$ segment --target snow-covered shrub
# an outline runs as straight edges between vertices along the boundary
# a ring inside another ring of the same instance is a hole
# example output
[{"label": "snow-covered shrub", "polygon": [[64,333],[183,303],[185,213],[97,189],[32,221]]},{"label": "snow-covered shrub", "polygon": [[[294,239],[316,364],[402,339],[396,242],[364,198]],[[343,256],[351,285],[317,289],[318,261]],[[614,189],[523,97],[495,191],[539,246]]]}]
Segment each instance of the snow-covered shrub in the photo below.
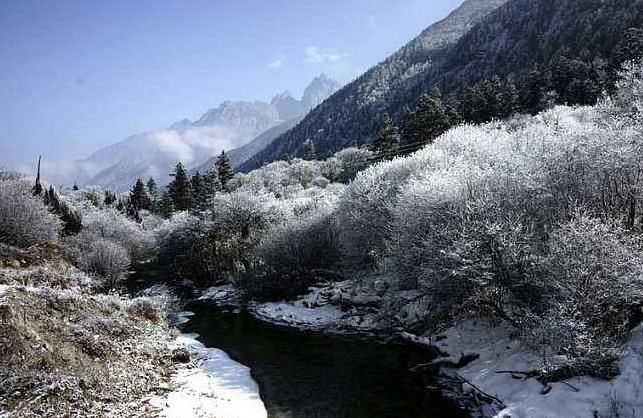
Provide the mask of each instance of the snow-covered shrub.
[{"label": "snow-covered shrub", "polygon": [[339,261],[339,249],[337,236],[332,219],[333,207],[324,201],[310,202],[305,211],[302,206],[297,210],[298,214],[268,229],[252,253],[253,264],[251,270],[237,282],[250,296],[263,298],[278,299],[295,295],[304,291],[322,276],[324,271],[332,269]]},{"label": "snow-covered shrub", "polygon": [[323,176],[334,182],[338,182],[347,183],[354,179],[357,173],[367,168],[375,156],[374,152],[366,148],[356,148],[352,147],[341,150],[331,157],[321,163],[320,171]]},{"label": "snow-covered shrub", "polygon": [[549,320],[541,323],[536,319],[536,329],[541,329],[548,346],[556,349],[557,353],[566,355],[570,358],[601,362],[606,356],[616,360],[620,345],[633,326],[632,320],[643,305],[643,247],[640,238],[616,223],[603,221],[589,216],[582,212],[577,212],[571,220],[552,233],[547,256],[544,261],[546,279],[551,287]]},{"label": "snow-covered shrub", "polygon": [[622,70],[619,74],[619,80],[616,84],[616,93],[614,97],[614,102],[616,106],[625,112],[634,114],[640,117],[643,112],[643,61],[637,62],[629,62],[625,63]]},{"label": "snow-covered shrub", "polygon": [[112,288],[119,282],[124,279],[128,271],[131,261],[128,251],[120,245],[114,242],[104,239],[99,238],[88,244],[88,248],[85,248],[80,254],[78,261],[79,267],[84,271],[104,281],[104,287],[108,289]]},{"label": "snow-covered shrub", "polygon": [[32,195],[29,184],[21,181],[8,180],[10,181],[0,181],[0,242],[16,246],[25,247],[38,243],[58,241],[58,237],[61,230],[61,224],[57,217],[50,213],[40,197],[36,197]]},{"label": "snow-covered shrub", "polygon": [[159,260],[162,264],[172,266],[179,275],[196,281],[200,285],[206,286],[229,279],[232,275],[245,271],[249,265],[249,254],[259,240],[263,231],[272,224],[283,218],[278,201],[269,194],[252,194],[242,189],[231,193],[217,195],[211,205],[211,212],[207,217],[201,218],[186,214],[176,214],[157,230],[159,249]]},{"label": "snow-covered shrub", "polygon": [[146,230],[139,224],[133,221],[126,216],[115,209],[111,208],[100,209],[91,207],[83,209],[83,228],[80,234],[67,240],[72,247],[74,247],[76,252],[81,252],[93,242],[100,239],[107,240],[118,244],[128,250],[130,257],[134,260],[141,260],[153,249],[154,243],[154,236],[152,231]]}]

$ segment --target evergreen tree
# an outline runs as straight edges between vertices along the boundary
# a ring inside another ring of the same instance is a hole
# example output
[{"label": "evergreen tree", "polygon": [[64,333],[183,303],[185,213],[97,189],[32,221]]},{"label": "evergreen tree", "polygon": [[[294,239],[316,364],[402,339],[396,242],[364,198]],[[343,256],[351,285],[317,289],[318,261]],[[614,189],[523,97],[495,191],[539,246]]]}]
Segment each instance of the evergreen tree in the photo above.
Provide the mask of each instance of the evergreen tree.
[{"label": "evergreen tree", "polygon": [[522,112],[534,115],[548,108],[551,104],[552,99],[550,91],[550,81],[548,75],[535,67],[519,84],[518,109]]},{"label": "evergreen tree", "polygon": [[217,170],[219,180],[221,184],[224,189],[229,181],[234,177],[234,172],[227,156],[223,150],[215,163]]},{"label": "evergreen tree", "polygon": [[170,175],[173,179],[168,186],[168,191],[173,203],[173,210],[178,211],[183,211],[191,209],[193,201],[192,188],[186,171],[182,163],[179,162],[176,166],[174,172]]},{"label": "evergreen tree", "polygon": [[151,205],[151,200],[146,187],[142,179],[138,178],[135,184],[130,193],[130,203],[137,211],[142,210],[146,210],[150,209]]},{"label": "evergreen tree", "polygon": [[44,202],[49,208],[50,212],[58,216],[63,224],[63,234],[67,236],[78,234],[82,229],[82,218],[81,213],[70,208],[64,201],[60,199],[52,185],[50,188],[44,192],[43,198]]},{"label": "evergreen tree", "polygon": [[107,206],[109,206],[116,202],[117,199],[116,194],[106,189],[104,199],[104,204]]},{"label": "evergreen tree", "polygon": [[36,178],[35,183],[32,189],[32,192],[34,196],[38,196],[42,194],[43,190],[41,183],[41,156],[39,156],[38,161],[37,170],[37,174]]},{"label": "evergreen tree", "polygon": [[171,217],[175,210],[174,205],[173,199],[168,190],[165,190],[161,195],[158,205],[158,213],[162,216],[166,218]]},{"label": "evergreen tree", "polygon": [[77,183],[75,181],[74,184],[72,188],[73,191],[78,191],[79,189],[79,187]]},{"label": "evergreen tree", "polygon": [[305,152],[304,159],[312,161],[317,159],[317,154],[315,144],[313,140],[309,139],[306,141],[305,148],[306,148]]},{"label": "evergreen tree", "polygon": [[191,183],[193,194],[193,207],[199,210],[204,210],[208,205],[209,201],[209,197],[207,192],[206,185],[205,176],[202,176],[197,170],[191,179]]},{"label": "evergreen tree", "polygon": [[421,97],[415,109],[406,116],[403,127],[403,153],[411,153],[429,143],[449,129],[451,125],[447,111],[441,99],[438,91],[431,94],[426,94]]},{"label": "evergreen tree", "polygon": [[626,30],[621,39],[614,49],[610,62],[610,78],[612,82],[615,82],[623,64],[628,61],[639,61],[643,56],[643,29],[637,28],[631,28]]},{"label": "evergreen tree", "polygon": [[394,157],[398,154],[400,141],[400,136],[398,128],[394,124],[390,116],[386,113],[383,118],[379,131],[373,146],[375,151],[380,159],[390,159]]},{"label": "evergreen tree", "polygon": [[150,177],[146,185],[148,193],[153,201],[157,201],[159,192],[158,187],[153,177]]},{"label": "evergreen tree", "polygon": [[220,181],[218,171],[216,166],[214,166],[203,176],[204,190],[204,201],[208,204],[210,203],[217,193],[222,191],[223,189],[222,185]]}]

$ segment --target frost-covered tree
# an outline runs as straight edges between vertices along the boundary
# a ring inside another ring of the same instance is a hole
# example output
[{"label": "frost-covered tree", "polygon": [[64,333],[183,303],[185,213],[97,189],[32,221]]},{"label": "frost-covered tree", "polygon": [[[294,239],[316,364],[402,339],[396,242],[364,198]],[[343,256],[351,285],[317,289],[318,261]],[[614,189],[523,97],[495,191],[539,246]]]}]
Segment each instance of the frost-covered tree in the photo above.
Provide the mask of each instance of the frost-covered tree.
[{"label": "frost-covered tree", "polygon": [[12,181],[0,181],[0,242],[11,245],[23,247],[45,242],[56,242],[61,228],[59,219],[49,211],[40,197],[33,196],[29,185],[21,181],[10,180]]}]

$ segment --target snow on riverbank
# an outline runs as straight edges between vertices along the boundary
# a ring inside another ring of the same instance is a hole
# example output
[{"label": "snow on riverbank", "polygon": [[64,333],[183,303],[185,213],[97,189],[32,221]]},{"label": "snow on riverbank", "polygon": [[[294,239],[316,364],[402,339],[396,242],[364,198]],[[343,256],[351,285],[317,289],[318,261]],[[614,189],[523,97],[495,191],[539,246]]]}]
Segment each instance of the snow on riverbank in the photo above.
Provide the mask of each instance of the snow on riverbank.
[{"label": "snow on riverbank", "polygon": [[176,373],[172,377],[172,382],[177,388],[164,396],[152,400],[151,404],[161,409],[161,416],[169,418],[263,418],[267,417],[267,412],[259,394],[259,389],[256,383],[251,377],[249,368],[232,360],[224,351],[218,349],[206,347],[196,339],[197,335],[192,334],[179,336],[176,341],[177,345],[187,347],[193,361],[187,365],[180,366]]},{"label": "snow on riverbank", "polygon": [[[497,373],[501,371],[528,371],[536,369],[539,364],[539,359],[536,355],[528,353],[511,337],[508,327],[491,325],[485,322],[467,321],[451,328],[441,335],[447,337],[433,344],[451,355],[455,362],[463,354],[477,353],[481,357],[461,369],[457,369],[457,373],[488,394],[497,397],[503,401],[505,409],[498,411],[485,411],[487,415],[496,417],[529,418],[552,418],[559,417],[574,418],[618,416],[643,417],[643,327],[638,327],[632,334],[632,338],[624,347],[621,363],[621,374],[611,381],[607,381],[588,377],[579,377],[551,384],[551,390],[543,395],[543,385],[534,379],[517,379],[509,373]],[[612,415],[616,410],[620,411],[620,415]]]},{"label": "snow on riverbank", "polygon": [[306,307],[299,301],[294,302],[283,302],[255,304],[250,307],[251,313],[259,319],[267,322],[312,330],[321,329],[337,324],[343,313],[337,307],[330,305],[326,305],[315,307]]}]

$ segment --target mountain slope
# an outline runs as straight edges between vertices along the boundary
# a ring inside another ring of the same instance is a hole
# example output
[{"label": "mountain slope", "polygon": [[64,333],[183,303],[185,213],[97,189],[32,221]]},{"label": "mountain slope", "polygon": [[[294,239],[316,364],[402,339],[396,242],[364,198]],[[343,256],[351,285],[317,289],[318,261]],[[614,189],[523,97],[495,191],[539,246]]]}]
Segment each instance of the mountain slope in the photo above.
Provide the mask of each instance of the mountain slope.
[{"label": "mountain slope", "polygon": [[435,61],[442,59],[446,49],[454,44],[486,15],[508,0],[468,0],[443,20],[431,26],[397,52],[336,93],[316,108],[295,128],[279,138],[263,151],[243,165],[241,169],[250,169],[288,154],[297,155],[303,153],[303,143],[309,138],[315,141],[318,151],[334,151],[351,144],[369,142],[382,113],[397,103],[405,102],[409,91],[413,91],[422,80],[422,75],[427,73]]},{"label": "mountain slope", "polygon": [[[297,125],[303,119],[303,115],[289,120],[269,129],[245,145],[227,152],[227,155],[233,167],[237,168],[269,145],[273,141],[280,136]],[[218,156],[214,156],[204,163],[194,168],[192,171],[196,171],[205,172],[213,166]]]},{"label": "mountain slope", "polygon": [[[385,111],[398,121],[405,109],[414,106],[420,96],[436,87],[447,97],[496,75],[519,79],[535,68],[547,71],[556,69],[558,78],[551,81],[566,83],[565,77],[583,79],[583,74],[572,74],[573,68],[565,68],[564,60],[578,60],[600,73],[608,73],[616,68],[618,45],[630,28],[643,28],[643,0],[511,0],[503,2],[477,0],[468,1],[444,20],[432,26],[391,57],[330,98],[309,115],[300,125],[274,141],[272,145],[242,167],[248,169],[287,155],[300,155],[304,150],[304,141],[314,139],[317,150],[327,154],[353,143],[363,144],[371,142]],[[571,85],[572,91],[581,87]],[[562,65],[563,71],[555,68]]]}]

